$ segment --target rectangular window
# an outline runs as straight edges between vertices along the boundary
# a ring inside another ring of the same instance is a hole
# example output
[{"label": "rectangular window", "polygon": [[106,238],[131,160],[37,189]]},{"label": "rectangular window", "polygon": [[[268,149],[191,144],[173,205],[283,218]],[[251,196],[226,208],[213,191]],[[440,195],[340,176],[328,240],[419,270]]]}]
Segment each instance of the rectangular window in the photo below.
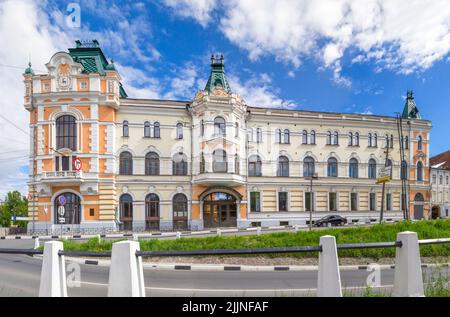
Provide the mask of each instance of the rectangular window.
[{"label": "rectangular window", "polygon": [[336,193],[329,193],[329,210],[332,211],[337,211],[337,204]]},{"label": "rectangular window", "polygon": [[386,194],[386,211],[391,211],[392,209],[392,194]]},{"label": "rectangular window", "polygon": [[62,163],[62,171],[69,171],[70,169],[70,157],[68,156],[63,156],[61,157]]},{"label": "rectangular window", "polygon": [[287,212],[288,210],[288,198],[287,200],[288,193],[286,192],[279,192],[278,195],[278,203],[279,211],[282,212]]},{"label": "rectangular window", "polygon": [[308,192],[306,192],[305,195],[305,210],[308,211],[314,211],[314,193]]},{"label": "rectangular window", "polygon": [[95,212],[93,208],[91,208],[90,207],[89,212],[90,217],[93,217],[95,214]]},{"label": "rectangular window", "polygon": [[259,212],[261,211],[260,198],[260,193],[258,192],[251,192],[250,195],[250,211],[253,212]]},{"label": "rectangular window", "polygon": [[87,81],[80,81],[80,89],[82,90],[86,90],[88,89],[88,85]]},{"label": "rectangular window", "polygon": [[358,197],[357,193],[351,193],[351,211],[357,211],[358,209],[358,205],[357,200],[358,202]]},{"label": "rectangular window", "polygon": [[370,193],[369,201],[369,205],[370,211],[375,211],[376,209],[376,194],[374,193]]}]

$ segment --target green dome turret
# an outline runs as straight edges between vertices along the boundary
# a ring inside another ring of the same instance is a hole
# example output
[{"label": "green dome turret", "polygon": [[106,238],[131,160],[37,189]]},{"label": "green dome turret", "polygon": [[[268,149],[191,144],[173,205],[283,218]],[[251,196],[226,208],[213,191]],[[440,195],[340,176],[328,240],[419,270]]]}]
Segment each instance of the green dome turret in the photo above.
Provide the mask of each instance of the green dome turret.
[{"label": "green dome turret", "polygon": [[110,62],[107,66],[106,64],[105,70],[110,71],[116,71],[115,65],[113,60],[111,58],[111,64]]},{"label": "green dome turret", "polygon": [[228,93],[231,93],[231,89],[225,75],[224,66],[224,59],[223,55],[217,56],[212,55],[211,60],[211,71],[210,76],[206,85],[205,90],[211,92],[216,87],[222,88],[224,90]]},{"label": "green dome turret", "polygon": [[28,65],[29,67],[25,70],[24,74],[29,75],[34,75],[34,72],[32,68],[31,67],[31,63],[30,61]]},{"label": "green dome turret", "polygon": [[418,107],[417,106],[414,99],[413,92],[408,90],[407,93],[406,101],[402,115],[402,118],[407,119],[421,119],[421,118]]}]

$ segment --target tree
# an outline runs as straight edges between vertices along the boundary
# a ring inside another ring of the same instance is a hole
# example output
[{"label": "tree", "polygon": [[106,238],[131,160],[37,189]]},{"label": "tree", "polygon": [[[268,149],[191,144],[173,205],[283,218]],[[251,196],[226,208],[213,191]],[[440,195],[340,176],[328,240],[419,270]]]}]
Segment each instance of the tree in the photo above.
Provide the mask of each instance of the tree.
[{"label": "tree", "polygon": [[[28,213],[28,203],[27,198],[23,197],[19,191],[12,191],[7,193],[4,203],[1,208],[0,215],[0,226],[7,227],[11,226],[11,217],[15,215],[18,217],[26,217]],[[16,222],[20,227],[24,227],[27,223],[23,221]]]}]

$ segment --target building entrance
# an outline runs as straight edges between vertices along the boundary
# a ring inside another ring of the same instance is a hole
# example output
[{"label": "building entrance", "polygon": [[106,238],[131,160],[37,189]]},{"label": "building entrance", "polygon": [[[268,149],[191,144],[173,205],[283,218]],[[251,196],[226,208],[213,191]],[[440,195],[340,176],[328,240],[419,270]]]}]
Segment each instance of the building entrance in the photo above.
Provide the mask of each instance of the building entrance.
[{"label": "building entrance", "polygon": [[237,227],[237,207],[236,198],[226,193],[218,192],[216,193],[212,193],[205,197],[203,205],[203,213],[204,225],[206,228],[219,227]]}]

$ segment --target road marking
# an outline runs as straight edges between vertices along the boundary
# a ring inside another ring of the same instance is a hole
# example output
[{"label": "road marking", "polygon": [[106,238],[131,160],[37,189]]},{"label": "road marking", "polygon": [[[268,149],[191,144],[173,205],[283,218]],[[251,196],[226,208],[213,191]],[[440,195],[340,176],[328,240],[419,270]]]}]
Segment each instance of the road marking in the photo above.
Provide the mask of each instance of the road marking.
[{"label": "road marking", "polygon": [[[174,291],[205,292],[307,292],[318,291],[314,288],[308,289],[200,289],[178,288],[156,287],[145,287],[145,289],[152,290]],[[107,284],[81,281],[80,283],[82,284],[107,287],[109,285]],[[355,286],[357,287],[343,287],[342,290],[351,290],[366,289],[366,287],[361,287]],[[380,286],[372,287],[372,289],[383,288],[393,288],[395,285],[384,285]]]}]

